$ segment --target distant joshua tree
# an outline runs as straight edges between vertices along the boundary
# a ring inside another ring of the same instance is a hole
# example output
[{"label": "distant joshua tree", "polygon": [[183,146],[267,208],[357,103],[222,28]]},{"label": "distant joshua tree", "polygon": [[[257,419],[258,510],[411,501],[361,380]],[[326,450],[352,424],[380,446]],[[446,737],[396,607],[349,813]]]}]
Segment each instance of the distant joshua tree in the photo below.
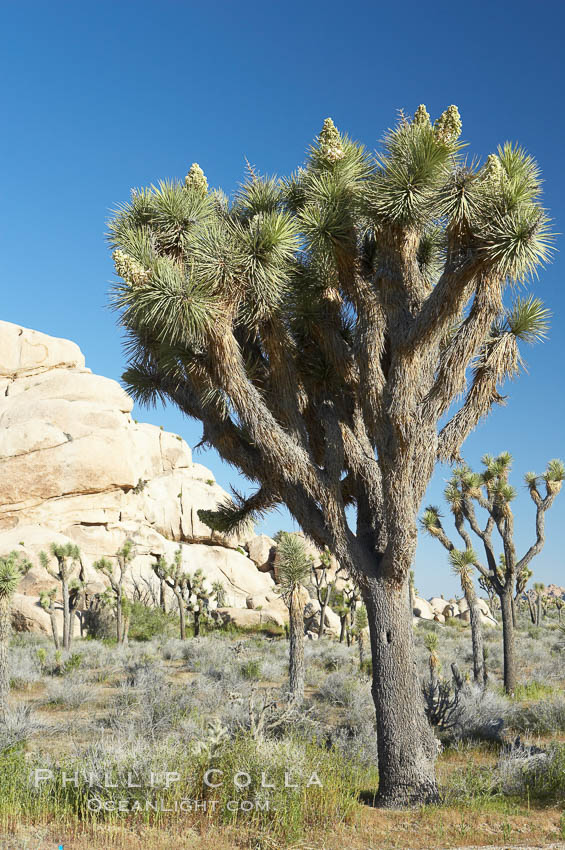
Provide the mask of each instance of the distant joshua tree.
[{"label": "distant joshua tree", "polygon": [[358,642],[359,656],[359,666],[361,671],[363,672],[365,667],[365,629],[368,625],[368,619],[366,610],[363,605],[356,610],[355,627]]},{"label": "distant joshua tree", "polygon": [[533,584],[533,588],[536,594],[536,620],[535,624],[539,626],[541,625],[542,613],[542,609],[543,599],[545,588],[545,583],[537,582]]},{"label": "distant joshua tree", "polygon": [[57,588],[53,586],[51,589],[40,592],[40,605],[50,616],[52,634],[56,651],[60,649],[60,642],[56,617],[56,609],[55,604],[56,600]]},{"label": "distant joshua tree", "polygon": [[11,609],[13,596],[22,577],[31,568],[31,563],[17,552],[13,551],[7,555],[0,558],[0,722],[4,722],[6,717],[10,687],[8,657],[9,643],[11,632]]},{"label": "distant joshua tree", "polygon": [[63,649],[68,651],[71,645],[73,633],[73,625],[71,621],[76,609],[73,603],[77,601],[79,587],[82,583],[82,568],[80,551],[78,546],[69,542],[65,544],[52,543],[50,549],[51,556],[55,558],[57,566],[53,567],[46,552],[40,552],[40,562],[49,574],[61,584],[63,619]]},{"label": "distant joshua tree", "polygon": [[179,548],[176,552],[172,563],[168,564],[164,556],[160,554],[152,567],[161,584],[171,589],[176,599],[178,608],[179,616],[180,638],[183,641],[186,637],[186,629],[185,606],[183,596],[183,585],[182,550]]},{"label": "distant joshua tree", "polygon": [[[521,558],[517,557],[514,539],[514,516],[511,505],[517,493],[507,480],[513,458],[507,451],[495,457],[486,454],[482,460],[484,471],[475,474],[467,465],[457,466],[445,490],[445,496],[451,508],[456,528],[465,546],[463,551],[458,551],[443,529],[438,507],[428,506],[422,520],[423,527],[448,550],[453,564],[460,563],[466,566],[473,565],[479,572],[483,579],[491,584],[500,601],[503,630],[504,658],[504,684],[506,692],[513,693],[516,683],[514,640],[514,601],[517,581],[522,581],[525,569],[545,545],[545,514],[552,505],[565,477],[565,466],[561,460],[551,460],[542,476],[529,472],[525,477],[530,496],[536,507],[536,539]],[[486,565],[482,563],[472,545],[470,531],[476,536],[484,548]],[[493,536],[495,529],[499,535],[503,551],[497,561]],[[475,509],[475,503],[486,512],[488,517],[486,525],[481,526]],[[546,491],[541,495],[539,488],[542,481]]]},{"label": "distant joshua tree", "polygon": [[102,558],[93,563],[93,567],[101,572],[108,580],[110,585],[107,591],[108,597],[114,609],[116,620],[116,633],[118,645],[127,643],[130,613],[130,605],[125,593],[124,583],[134,557],[134,548],[132,540],[126,540],[116,554],[117,570],[109,559]]},{"label": "distant joshua tree", "polygon": [[312,562],[306,551],[303,541],[295,535],[289,534],[284,534],[278,548],[279,561],[278,566],[278,574],[282,597],[289,610],[289,678],[290,700],[297,704],[303,703],[304,695],[305,668],[304,663],[304,609],[305,605],[302,590],[309,580]]},{"label": "distant joshua tree", "polygon": [[332,579],[328,579],[328,571],[331,565],[331,556],[329,551],[326,547],[320,556],[320,563],[312,565],[312,573],[313,585],[320,608],[320,617],[318,629],[318,638],[321,639],[324,633],[324,626],[326,611],[331,602],[336,580],[336,575]]}]

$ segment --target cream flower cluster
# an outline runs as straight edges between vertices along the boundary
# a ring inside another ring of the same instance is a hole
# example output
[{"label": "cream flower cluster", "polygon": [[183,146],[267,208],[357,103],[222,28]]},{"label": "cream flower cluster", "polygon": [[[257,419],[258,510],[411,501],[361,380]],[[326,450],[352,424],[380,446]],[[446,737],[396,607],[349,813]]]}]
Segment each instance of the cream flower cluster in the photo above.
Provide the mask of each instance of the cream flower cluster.
[{"label": "cream flower cluster", "polygon": [[457,106],[451,104],[436,121],[434,125],[434,131],[438,139],[445,142],[451,142],[457,140],[461,133],[462,124],[459,112]]},{"label": "cream flower cluster", "polygon": [[191,189],[204,195],[208,194],[208,183],[203,171],[197,163],[193,163],[188,173],[185,178],[185,187]]},{"label": "cream flower cluster", "polygon": [[334,162],[343,159],[345,155],[342,144],[340,135],[331,118],[327,118],[324,122],[323,128],[319,135],[319,149],[321,157],[328,162]]},{"label": "cream flower cluster", "polygon": [[417,126],[430,125],[430,116],[424,104],[420,104],[415,113],[413,119],[413,124]]},{"label": "cream flower cluster", "polygon": [[144,268],[141,264],[128,254],[120,250],[115,250],[112,255],[114,262],[116,272],[118,276],[131,285],[140,285],[146,282],[150,275],[150,271]]}]

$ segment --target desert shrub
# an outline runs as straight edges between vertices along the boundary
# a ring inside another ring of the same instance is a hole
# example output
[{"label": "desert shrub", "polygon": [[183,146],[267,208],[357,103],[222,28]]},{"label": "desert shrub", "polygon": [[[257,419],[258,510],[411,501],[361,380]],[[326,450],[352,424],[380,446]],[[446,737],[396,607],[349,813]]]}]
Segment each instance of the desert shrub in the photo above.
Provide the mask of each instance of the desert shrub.
[{"label": "desert shrub", "polygon": [[11,687],[15,689],[22,689],[30,686],[41,680],[42,674],[42,667],[40,659],[37,654],[37,645],[31,645],[12,645],[8,654],[9,676]]},{"label": "desert shrub", "polygon": [[176,638],[169,638],[163,645],[161,648],[162,657],[166,660],[180,660],[184,658],[184,653],[186,641]]},{"label": "desert shrub", "polygon": [[103,640],[108,639],[114,640],[116,636],[116,624],[114,611],[111,606],[100,604],[83,611],[83,623],[89,639]]},{"label": "desert shrub", "polygon": [[498,772],[502,789],[505,793],[527,795],[531,799],[565,801],[565,745],[561,744],[554,745],[545,751],[537,747],[526,747],[519,744],[505,749],[500,756],[498,767]]},{"label": "desert shrub", "polygon": [[513,729],[520,732],[535,734],[552,734],[565,731],[565,696],[561,694],[555,694],[554,696],[531,703],[514,705],[509,722]]},{"label": "desert shrub", "polygon": [[240,664],[240,673],[244,679],[259,681],[262,677],[262,664],[260,660],[256,659],[250,659]]},{"label": "desert shrub", "polygon": [[87,684],[80,678],[69,677],[64,679],[53,679],[47,683],[46,690],[46,703],[53,705],[59,705],[74,709],[78,708],[90,700],[93,695],[91,685]]},{"label": "desert shrub", "polygon": [[334,672],[339,670],[351,668],[357,658],[356,647],[348,647],[346,643],[341,643],[326,640],[308,642],[305,647],[305,658],[307,666],[316,666],[327,672]]},{"label": "desert shrub", "polygon": [[262,661],[261,664],[262,676],[265,681],[272,682],[277,682],[286,677],[288,669],[288,663],[287,659],[274,656],[269,653]]},{"label": "desert shrub", "polygon": [[148,607],[137,601],[131,604],[129,636],[130,640],[145,641],[149,641],[156,636],[165,635],[175,635],[178,631],[178,625],[176,617],[170,613],[166,613],[159,607]]},{"label": "desert shrub", "polygon": [[34,735],[44,730],[45,726],[34,712],[32,707],[28,704],[20,703],[10,708],[6,713],[4,721],[0,727],[0,752],[4,758],[6,752],[15,746],[23,744]]},{"label": "desert shrub", "polygon": [[470,684],[463,687],[459,693],[458,702],[453,712],[452,723],[448,733],[448,738],[457,741],[500,741],[505,727],[508,723],[511,715],[511,706],[506,698],[490,688],[483,688],[475,684]]}]

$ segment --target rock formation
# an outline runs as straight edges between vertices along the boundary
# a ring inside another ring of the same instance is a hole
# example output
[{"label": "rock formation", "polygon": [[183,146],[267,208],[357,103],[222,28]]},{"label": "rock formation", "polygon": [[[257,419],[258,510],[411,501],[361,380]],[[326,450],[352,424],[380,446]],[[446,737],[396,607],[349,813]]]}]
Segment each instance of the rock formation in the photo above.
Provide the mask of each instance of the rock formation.
[{"label": "rock formation", "polygon": [[[54,583],[39,563],[38,554],[53,542],[72,541],[80,546],[86,579],[94,593],[104,585],[91,563],[103,556],[112,558],[127,538],[134,542],[136,555],[132,570],[132,581],[154,581],[151,564],[158,553],[171,559],[180,544],[186,570],[202,569],[209,583],[220,580],[226,589],[226,605],[245,608],[250,595],[266,609],[275,585],[265,560],[262,573],[243,548],[254,534],[222,536],[210,531],[198,518],[197,509],[212,509],[227,496],[208,469],[192,461],[191,450],[182,438],[154,426],[136,422],[131,415],[133,401],[115,381],[91,373],[77,344],[0,321],[0,553],[17,549],[27,554],[34,566],[20,585],[18,600],[24,593],[28,598],[16,623],[32,623],[33,608],[37,609],[36,628],[47,631],[48,618],[37,604],[39,593]],[[254,546],[263,561],[264,545]]]}]

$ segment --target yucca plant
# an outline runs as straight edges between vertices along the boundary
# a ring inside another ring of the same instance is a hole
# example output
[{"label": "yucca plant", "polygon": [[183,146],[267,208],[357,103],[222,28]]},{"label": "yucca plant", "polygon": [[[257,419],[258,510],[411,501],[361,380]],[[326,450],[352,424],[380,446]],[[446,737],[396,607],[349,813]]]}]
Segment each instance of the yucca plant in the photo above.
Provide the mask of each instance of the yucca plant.
[{"label": "yucca plant", "polygon": [[52,543],[50,549],[51,556],[55,558],[57,566],[53,567],[48,555],[45,551],[41,551],[39,556],[41,565],[50,575],[60,583],[61,588],[63,615],[63,650],[70,650],[73,633],[71,619],[74,615],[74,609],[71,611],[71,595],[73,582],[81,582],[82,568],[80,551],[78,546],[70,542],[66,544]]},{"label": "yucca plant", "polygon": [[[465,463],[456,467],[445,489],[445,497],[451,509],[456,529],[465,546],[463,551],[458,551],[442,525],[438,508],[432,505],[426,509],[421,520],[422,527],[449,551],[452,566],[457,570],[463,582],[463,572],[469,589],[468,567],[473,566],[478,570],[482,584],[493,589],[500,602],[503,632],[504,662],[504,686],[507,693],[513,693],[516,685],[516,672],[514,643],[515,625],[515,598],[522,593],[531,572],[528,566],[545,545],[545,514],[553,504],[565,478],[565,465],[559,460],[550,460],[544,474],[526,473],[525,482],[536,508],[535,529],[535,541],[520,558],[517,554],[514,538],[514,515],[511,504],[517,493],[508,480],[512,458],[507,451],[495,457],[486,454],[482,459],[483,471],[475,474]],[[486,563],[482,562],[473,547],[471,534],[477,537],[485,551]],[[488,517],[485,525],[481,525],[475,505],[483,509]],[[497,531],[502,549],[497,560],[493,535]],[[543,496],[539,491],[542,481],[545,485]]]},{"label": "yucca plant", "polygon": [[11,613],[13,596],[22,577],[31,567],[31,563],[19,553],[13,551],[7,555],[0,558],[0,722],[5,722],[10,688],[8,656],[11,631]]},{"label": "yucca plant", "polygon": [[277,550],[278,560],[278,578],[281,595],[289,610],[289,683],[290,701],[299,704],[303,702],[305,678],[304,651],[304,603],[303,588],[309,581],[312,568],[312,559],[308,556],[303,541],[295,535],[283,534]]},{"label": "yucca plant", "polygon": [[[240,496],[205,518],[217,530],[230,531],[282,503],[321,550],[326,546],[361,587],[371,630],[380,782],[378,802],[389,807],[438,800],[434,766],[435,746],[421,703],[412,694],[413,649],[407,582],[416,547],[418,510],[437,460],[456,461],[467,435],[502,397],[500,384],[520,371],[519,342],[537,340],[547,332],[548,314],[539,300],[520,297],[507,305],[504,294],[533,275],[550,254],[550,226],[540,202],[541,178],[535,162],[520,148],[506,143],[481,164],[464,158],[459,111],[452,105],[432,124],[424,106],[387,133],[376,155],[344,136],[328,118],[298,172],[285,179],[263,178],[253,168],[232,201],[210,189],[200,169],[193,165],[185,181],[171,181],[134,191],[130,201],[117,209],[108,232],[119,278],[111,297],[127,335],[129,365],[123,381],[138,402],[170,401],[203,424],[203,441],[260,487],[251,496]],[[349,526],[356,510],[356,529]]]}]

